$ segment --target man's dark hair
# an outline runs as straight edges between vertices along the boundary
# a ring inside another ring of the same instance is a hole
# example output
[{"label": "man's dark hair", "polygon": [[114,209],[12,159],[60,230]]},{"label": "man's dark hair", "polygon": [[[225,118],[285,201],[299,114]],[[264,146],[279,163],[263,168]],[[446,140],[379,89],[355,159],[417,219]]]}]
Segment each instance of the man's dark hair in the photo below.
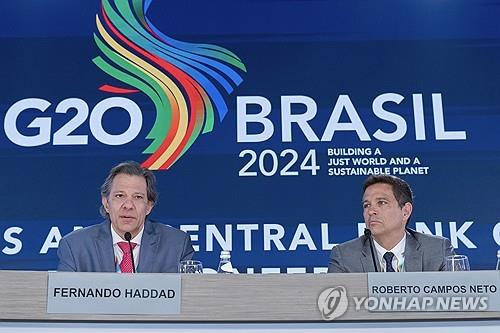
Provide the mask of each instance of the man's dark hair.
[{"label": "man's dark hair", "polygon": [[411,189],[408,183],[402,179],[395,176],[384,174],[380,174],[378,175],[370,175],[365,181],[363,187],[363,194],[369,186],[379,183],[383,183],[386,184],[391,185],[394,195],[401,209],[407,202],[413,204],[413,194]]},{"label": "man's dark hair", "polygon": [[[133,176],[139,176],[144,177],[147,187],[147,200],[154,205],[158,199],[158,193],[156,187],[156,179],[153,173],[149,170],[143,167],[138,163],[134,161],[127,161],[119,164],[112,168],[104,182],[101,186],[100,191],[102,197],[108,198],[114,178],[119,174],[125,174]],[[108,219],[109,215],[101,203],[100,214],[104,217]]]}]

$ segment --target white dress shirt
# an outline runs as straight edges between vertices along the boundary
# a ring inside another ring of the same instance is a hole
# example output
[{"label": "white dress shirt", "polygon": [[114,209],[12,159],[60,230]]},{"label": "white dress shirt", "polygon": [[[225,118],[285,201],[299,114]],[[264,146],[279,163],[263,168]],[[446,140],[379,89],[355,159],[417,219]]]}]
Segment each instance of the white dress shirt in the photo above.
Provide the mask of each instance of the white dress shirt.
[{"label": "white dress shirt", "polygon": [[402,239],[393,248],[388,250],[383,247],[379,244],[373,239],[378,259],[383,272],[387,271],[386,263],[383,257],[386,252],[392,252],[394,255],[392,262],[393,267],[396,272],[404,272],[404,253],[406,242],[406,232]]},{"label": "white dress shirt", "polygon": [[[126,240],[122,239],[111,225],[111,229],[112,237],[116,271],[121,273],[120,266],[124,254],[121,249],[118,245],[118,242],[126,242]],[[137,243],[133,250],[134,265],[137,271],[139,259],[141,241],[144,229],[144,225],[141,230],[130,242]]]}]

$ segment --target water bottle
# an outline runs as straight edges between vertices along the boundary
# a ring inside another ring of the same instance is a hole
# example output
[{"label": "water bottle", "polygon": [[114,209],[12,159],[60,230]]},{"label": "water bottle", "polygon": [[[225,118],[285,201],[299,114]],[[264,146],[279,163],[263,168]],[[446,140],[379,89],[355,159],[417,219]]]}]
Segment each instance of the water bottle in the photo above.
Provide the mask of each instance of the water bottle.
[{"label": "water bottle", "polygon": [[233,272],[233,268],[230,260],[231,256],[229,251],[221,251],[220,258],[220,262],[218,268],[217,273],[228,274],[232,274]]},{"label": "water bottle", "polygon": [[500,270],[500,250],[498,250],[497,253],[497,259],[496,270]]}]

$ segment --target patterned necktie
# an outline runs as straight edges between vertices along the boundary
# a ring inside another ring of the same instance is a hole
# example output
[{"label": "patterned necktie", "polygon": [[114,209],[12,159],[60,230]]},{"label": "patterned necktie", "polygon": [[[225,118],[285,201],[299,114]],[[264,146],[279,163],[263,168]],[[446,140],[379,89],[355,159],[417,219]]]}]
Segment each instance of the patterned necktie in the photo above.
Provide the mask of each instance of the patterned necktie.
[{"label": "patterned necktie", "polygon": [[[121,272],[124,273],[132,273],[133,271],[132,256],[131,257],[130,247],[128,243],[129,242],[117,242],[118,246],[119,246],[123,253],[123,257],[121,263],[119,264]],[[133,250],[137,244],[132,242],[130,243],[132,248]]]},{"label": "patterned necktie", "polygon": [[386,272],[395,272],[395,271],[392,265],[392,262],[394,255],[392,252],[386,252],[383,257],[386,263]]}]

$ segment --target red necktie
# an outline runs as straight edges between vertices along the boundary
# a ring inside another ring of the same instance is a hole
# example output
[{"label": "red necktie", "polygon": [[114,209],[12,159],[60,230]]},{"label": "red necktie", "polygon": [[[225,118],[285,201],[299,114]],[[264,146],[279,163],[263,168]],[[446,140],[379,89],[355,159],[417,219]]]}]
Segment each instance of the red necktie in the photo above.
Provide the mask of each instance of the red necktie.
[{"label": "red necktie", "polygon": [[[124,273],[132,273],[133,271],[132,256],[131,257],[130,247],[128,242],[117,242],[118,246],[119,246],[123,253],[123,257],[121,263],[119,264],[121,272]],[[130,243],[132,248],[133,250],[137,244],[132,242]]]}]

